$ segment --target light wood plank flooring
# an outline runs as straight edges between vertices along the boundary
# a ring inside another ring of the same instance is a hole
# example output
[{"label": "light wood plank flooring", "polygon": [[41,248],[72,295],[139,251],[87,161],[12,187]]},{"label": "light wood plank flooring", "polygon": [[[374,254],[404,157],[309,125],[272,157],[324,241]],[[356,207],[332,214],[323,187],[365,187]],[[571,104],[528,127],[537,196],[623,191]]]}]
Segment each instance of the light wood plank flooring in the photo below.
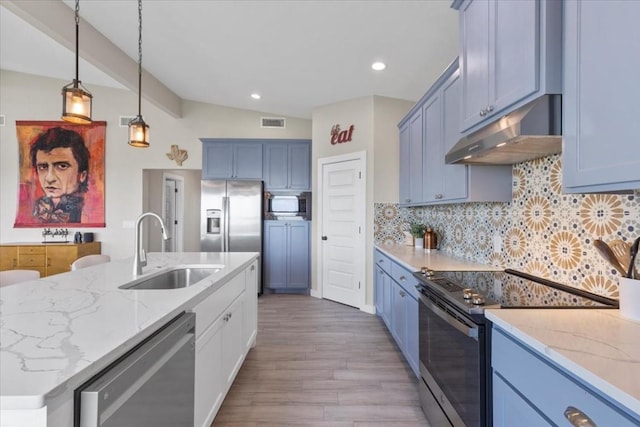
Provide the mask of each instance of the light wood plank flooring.
[{"label": "light wood plank flooring", "polygon": [[377,317],[337,303],[301,295],[264,295],[258,299],[258,335],[256,347],[251,350],[219,412],[212,425],[221,427],[236,426],[316,426],[349,427],[380,426],[429,426],[419,406],[416,378],[381,320]]}]

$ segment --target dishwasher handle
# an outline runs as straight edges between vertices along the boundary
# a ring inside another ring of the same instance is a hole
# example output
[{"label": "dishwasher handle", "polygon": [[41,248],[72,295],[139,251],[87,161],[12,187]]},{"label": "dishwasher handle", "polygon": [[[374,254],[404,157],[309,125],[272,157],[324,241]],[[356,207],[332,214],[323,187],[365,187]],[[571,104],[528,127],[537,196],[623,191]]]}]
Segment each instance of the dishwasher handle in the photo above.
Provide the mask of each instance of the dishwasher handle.
[{"label": "dishwasher handle", "polygon": [[190,347],[189,351],[195,355],[195,313],[185,313],[174,320],[98,375],[94,381],[88,383],[80,392],[80,427],[102,427],[114,413],[119,409],[181,350]]}]

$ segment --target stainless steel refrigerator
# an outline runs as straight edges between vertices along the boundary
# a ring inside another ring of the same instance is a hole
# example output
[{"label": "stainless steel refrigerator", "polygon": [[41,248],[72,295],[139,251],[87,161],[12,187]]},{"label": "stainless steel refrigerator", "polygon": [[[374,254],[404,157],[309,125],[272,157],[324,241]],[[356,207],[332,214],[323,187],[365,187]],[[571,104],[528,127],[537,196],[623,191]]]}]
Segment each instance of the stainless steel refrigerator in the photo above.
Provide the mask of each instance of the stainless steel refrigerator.
[{"label": "stainless steel refrigerator", "polygon": [[258,288],[262,291],[261,265],[262,261],[262,245],[263,185],[262,181],[206,180],[202,180],[201,185],[201,251],[208,252],[260,252],[260,259],[258,276],[260,283]]}]

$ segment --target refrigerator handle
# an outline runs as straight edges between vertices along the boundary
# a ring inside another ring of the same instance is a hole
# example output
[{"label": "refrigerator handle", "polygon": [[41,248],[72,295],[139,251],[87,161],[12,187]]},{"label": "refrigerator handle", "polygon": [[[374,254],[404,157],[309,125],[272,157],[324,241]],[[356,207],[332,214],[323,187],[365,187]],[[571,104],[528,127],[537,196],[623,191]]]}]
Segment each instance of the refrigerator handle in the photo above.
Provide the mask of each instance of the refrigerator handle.
[{"label": "refrigerator handle", "polygon": [[222,199],[222,210],[223,232],[221,246],[222,252],[226,252],[230,249],[228,248],[229,244],[229,197],[224,196]]}]

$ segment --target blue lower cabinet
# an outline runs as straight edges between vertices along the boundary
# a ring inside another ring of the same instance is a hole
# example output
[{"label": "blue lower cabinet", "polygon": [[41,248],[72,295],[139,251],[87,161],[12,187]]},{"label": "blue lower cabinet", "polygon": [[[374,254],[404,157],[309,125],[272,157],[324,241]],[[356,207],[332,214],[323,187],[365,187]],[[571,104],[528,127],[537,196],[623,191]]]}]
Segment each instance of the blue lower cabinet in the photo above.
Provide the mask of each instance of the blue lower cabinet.
[{"label": "blue lower cabinet", "polygon": [[281,290],[299,290],[310,289],[310,260],[309,221],[264,221],[264,285],[266,289]]},{"label": "blue lower cabinet", "polygon": [[[387,262],[383,268],[384,263],[376,262],[374,284],[376,314],[382,318],[398,346],[417,377],[419,376],[418,315],[418,301],[414,293],[409,291],[415,284],[412,277],[405,268],[400,266],[376,251],[374,259],[383,259]],[[400,283],[393,274],[400,271],[404,273],[398,276]]]}]

